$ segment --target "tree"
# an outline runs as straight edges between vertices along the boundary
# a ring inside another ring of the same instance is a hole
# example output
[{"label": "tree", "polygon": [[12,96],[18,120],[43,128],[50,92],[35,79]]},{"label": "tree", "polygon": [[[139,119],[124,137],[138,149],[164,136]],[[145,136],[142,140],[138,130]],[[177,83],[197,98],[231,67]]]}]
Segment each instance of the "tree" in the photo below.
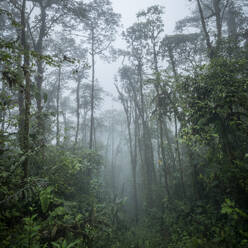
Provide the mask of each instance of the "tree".
[{"label": "tree", "polygon": [[22,64],[24,79],[24,110],[23,131],[22,143],[21,147],[25,157],[22,166],[23,166],[24,178],[28,178],[29,163],[29,159],[28,155],[30,146],[29,143],[30,120],[30,108],[31,104],[30,89],[31,85],[30,70],[30,50],[29,45],[27,39],[26,15],[25,13],[26,11],[26,0],[23,0],[21,10],[21,44],[23,51],[23,66]]},{"label": "tree", "polygon": [[[145,191],[145,200],[148,208],[150,208],[154,205],[153,198],[153,188],[155,184],[155,173],[153,152],[153,148],[151,138],[151,132],[145,107],[144,95],[143,88],[143,81],[142,77],[143,71],[137,71],[133,69],[129,66],[124,66],[119,70],[120,77],[123,87],[128,93],[134,107],[134,112],[136,116],[134,125],[136,129],[136,136],[139,132],[139,136],[137,139],[137,143],[138,143],[143,175],[143,180]],[[139,118],[141,121],[141,129],[140,127]],[[135,169],[135,163],[132,168]],[[130,159],[134,158],[134,154]]]},{"label": "tree", "polygon": [[87,6],[83,6],[81,2],[77,8],[76,14],[82,21],[82,17],[78,9],[86,7],[87,17],[83,21],[84,30],[86,31],[86,41],[89,46],[89,53],[91,57],[91,86],[92,84],[91,93],[91,102],[90,133],[89,148],[92,149],[94,148],[93,142],[94,130],[94,112],[95,90],[95,68],[96,56],[100,55],[104,56],[111,44],[114,40],[117,29],[119,25],[120,15],[115,13],[114,13],[113,9],[109,0],[92,0]]},{"label": "tree", "polygon": [[[82,105],[80,102],[80,97],[81,81],[86,77],[85,73],[86,75],[87,66],[83,65],[79,65],[76,70],[75,76],[74,77],[77,83],[76,96],[76,102],[77,108],[76,112],[77,122],[76,128],[75,141],[75,145],[77,145],[78,141],[79,130],[80,122],[80,109]],[[86,138],[85,136],[84,138]]]},{"label": "tree", "polygon": [[127,67],[123,67],[120,71],[120,75],[121,81],[126,82],[132,93],[134,105],[141,120],[141,128],[137,128],[141,134],[138,144],[139,144],[139,150],[141,161],[142,166],[143,164],[143,173],[145,188],[145,197],[148,208],[154,204],[153,197],[153,189],[156,183],[156,176],[154,164],[154,158],[152,140],[151,132],[151,128],[149,124],[149,116],[147,103],[145,95],[145,87],[144,85],[145,81],[144,77],[145,73],[145,56],[147,45],[145,38],[144,27],[142,23],[135,23],[130,27],[129,27],[123,35],[124,38],[127,43],[129,51],[127,55],[129,60],[131,64],[136,70],[131,70]]},{"label": "tree", "polygon": [[[37,69],[35,78],[36,84],[36,89],[35,96],[37,108],[37,126],[39,127],[37,130],[37,137],[39,137],[40,141],[44,146],[45,140],[45,114],[41,112],[43,112],[43,102],[45,98],[43,93],[44,73],[44,59],[42,58],[45,52],[45,47],[46,37],[48,37],[54,27],[65,15],[65,9],[69,6],[66,0],[61,1],[53,0],[44,1],[38,0],[29,0],[33,6],[28,16],[34,15],[33,18],[35,21],[31,22],[29,17],[27,24],[30,40],[35,53],[37,54],[36,59],[36,65]],[[32,12],[35,10],[40,14],[37,15]]]},{"label": "tree", "polygon": [[[128,134],[129,148],[131,162],[132,172],[133,189],[134,209],[135,219],[136,225],[138,221],[138,214],[137,183],[137,170],[138,156],[137,152],[138,126],[138,114],[132,99],[133,97],[132,91],[131,91],[129,86],[123,83],[122,88],[121,90],[117,84],[114,84],[119,95],[119,98],[122,104],[126,117]],[[134,125],[134,132],[132,132],[132,128]]]},{"label": "tree", "polygon": [[170,192],[168,178],[169,173],[169,169],[168,164],[166,160],[165,148],[164,137],[166,131],[164,128],[164,118],[160,108],[161,104],[161,79],[159,65],[159,61],[161,58],[161,54],[160,45],[162,38],[161,34],[163,33],[164,29],[164,25],[162,19],[163,10],[159,5],[155,5],[148,8],[147,10],[139,12],[137,15],[139,21],[143,28],[142,32],[144,32],[144,38],[147,43],[147,47],[146,52],[147,58],[150,63],[152,68],[152,72],[155,78],[151,80],[153,83],[156,93],[156,105],[158,106],[157,111],[158,124],[159,132],[159,137],[160,147],[162,158],[164,170],[165,181],[165,185],[168,197],[170,197]]},{"label": "tree", "polygon": [[[203,0],[195,0],[196,7],[193,16],[186,18],[182,20],[177,23],[177,30],[181,31],[188,26],[193,27],[200,30],[204,36],[206,47],[206,51],[209,59],[211,59],[220,56],[225,53],[230,49],[235,51],[234,47],[242,40],[244,25],[245,16],[244,13],[245,4],[243,1],[237,2],[230,0],[213,0],[209,1]],[[225,41],[227,37],[229,44],[229,49]],[[236,23],[240,23],[239,28],[237,27]],[[236,39],[233,38],[235,35],[236,32]]]}]

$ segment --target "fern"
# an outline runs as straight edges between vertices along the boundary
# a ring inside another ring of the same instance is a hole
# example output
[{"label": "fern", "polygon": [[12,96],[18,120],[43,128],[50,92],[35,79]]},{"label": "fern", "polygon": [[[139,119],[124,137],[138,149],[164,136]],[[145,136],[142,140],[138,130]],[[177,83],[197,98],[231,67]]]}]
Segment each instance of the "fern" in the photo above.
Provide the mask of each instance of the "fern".
[{"label": "fern", "polygon": [[52,193],[53,188],[54,187],[50,186],[48,187],[44,190],[40,192],[40,198],[41,206],[43,213],[47,212],[50,202],[52,198],[51,191]]},{"label": "fern", "polygon": [[68,245],[66,240],[65,239],[62,243],[52,242],[53,247],[58,248],[75,248],[78,243],[79,245],[79,242],[81,241],[77,240],[69,244]]}]

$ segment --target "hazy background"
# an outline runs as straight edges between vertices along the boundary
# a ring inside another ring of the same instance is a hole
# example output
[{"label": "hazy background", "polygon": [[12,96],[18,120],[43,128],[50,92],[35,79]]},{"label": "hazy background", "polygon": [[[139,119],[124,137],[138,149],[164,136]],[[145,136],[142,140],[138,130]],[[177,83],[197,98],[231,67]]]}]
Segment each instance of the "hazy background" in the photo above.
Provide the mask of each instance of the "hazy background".
[{"label": "hazy background", "polygon": [[[113,7],[115,12],[120,13],[122,17],[121,20],[122,28],[119,32],[119,36],[114,44],[115,48],[125,48],[125,43],[121,40],[120,36],[121,32],[133,24],[136,20],[136,15],[138,11],[143,10],[152,5],[158,4],[165,7],[164,21],[165,25],[165,34],[172,34],[175,26],[176,21],[177,21],[188,15],[190,11],[190,4],[188,0],[112,0]],[[96,74],[100,84],[103,89],[111,94],[116,98],[117,94],[114,85],[114,76],[117,72],[120,65],[120,60],[115,63],[111,63],[109,64],[103,61],[98,58],[96,68]],[[102,106],[102,110],[105,109],[116,108],[120,108],[120,105],[114,101],[112,101],[111,97],[104,97],[104,105]]]}]

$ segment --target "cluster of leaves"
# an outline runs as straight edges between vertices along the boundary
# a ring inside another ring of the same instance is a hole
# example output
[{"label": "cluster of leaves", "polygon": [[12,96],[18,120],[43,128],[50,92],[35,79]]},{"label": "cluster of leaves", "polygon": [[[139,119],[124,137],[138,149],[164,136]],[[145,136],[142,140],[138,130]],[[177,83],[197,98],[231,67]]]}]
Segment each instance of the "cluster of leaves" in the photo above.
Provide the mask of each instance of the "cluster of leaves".
[{"label": "cluster of leaves", "polygon": [[[0,37],[1,82],[0,119],[1,124],[0,139],[0,247],[19,247],[23,248],[48,247],[61,247],[66,248],[79,247],[83,248],[90,247],[111,247],[118,243],[118,231],[117,226],[123,221],[120,212],[123,202],[118,200],[112,202],[110,198],[105,199],[100,176],[101,164],[101,157],[94,151],[85,150],[81,147],[72,147],[68,144],[67,149],[60,147],[40,145],[39,132],[40,127],[35,119],[36,115],[47,120],[51,118],[50,112],[44,111],[38,114],[31,106],[30,122],[28,137],[30,142],[28,151],[24,153],[21,149],[23,140],[20,134],[20,121],[23,117],[22,106],[17,99],[19,90],[19,98],[25,89],[24,78],[21,65],[23,52],[18,38],[9,40]],[[35,66],[33,62],[43,62],[48,65],[57,66],[55,58],[41,54],[34,49],[29,51],[32,64],[29,71],[32,79],[36,80],[34,70]],[[32,83],[30,92],[32,99],[39,98],[38,88]],[[28,176],[23,177],[23,162],[28,160],[29,164],[29,171]],[[12,15],[7,11],[0,9],[0,15],[6,15],[12,22]],[[21,25],[13,21],[10,26],[18,29]],[[46,104],[48,96],[43,91],[44,105]],[[75,62],[64,55],[64,60],[71,63]],[[7,112],[11,107],[11,116],[7,116]],[[102,3],[103,7],[105,3],[111,4],[107,1]],[[96,96],[100,98],[99,94],[96,90]],[[113,217],[112,210],[115,213]]]},{"label": "cluster of leaves", "polygon": [[164,222],[169,231],[169,247],[247,247],[247,241],[247,175],[248,171],[247,162],[247,99],[247,60],[243,58],[230,58],[218,57],[207,64],[199,67],[196,73],[192,76],[184,76],[177,84],[177,89],[180,93],[179,102],[185,117],[181,130],[182,139],[192,151],[193,156],[191,161],[196,177],[192,187],[198,192],[188,193],[186,201],[172,201],[166,211]]},{"label": "cluster of leaves", "polygon": [[[1,196],[1,223],[0,227],[1,247],[93,247],[111,247],[112,243],[117,241],[118,236],[115,232],[115,226],[120,223],[119,210],[123,202],[115,202],[107,204],[104,200],[102,187],[100,182],[99,173],[101,166],[101,159],[96,153],[91,151],[79,152],[67,152],[50,147],[45,150],[45,155],[37,154],[31,158],[32,163],[37,165],[32,174],[39,174],[39,178],[29,178],[22,182],[21,171],[12,172],[11,177],[8,171],[9,164],[5,171],[2,169],[1,176],[2,183],[0,188]],[[115,211],[116,215],[113,218],[112,211]],[[43,155],[43,163],[40,162]],[[9,195],[15,196],[10,199]]]}]

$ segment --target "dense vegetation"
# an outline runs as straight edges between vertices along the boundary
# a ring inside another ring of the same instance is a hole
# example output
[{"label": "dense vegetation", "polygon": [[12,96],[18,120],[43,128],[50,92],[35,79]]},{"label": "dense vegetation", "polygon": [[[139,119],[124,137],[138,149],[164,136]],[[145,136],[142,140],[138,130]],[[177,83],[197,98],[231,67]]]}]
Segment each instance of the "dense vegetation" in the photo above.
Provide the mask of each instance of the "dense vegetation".
[{"label": "dense vegetation", "polygon": [[[192,0],[192,15],[177,22],[174,35],[165,35],[164,30],[164,7],[155,5],[137,13],[137,22],[122,32],[122,38],[126,43],[126,49],[112,48],[116,33],[120,26],[120,15],[115,13],[109,0],[76,1],[62,0],[1,0],[0,5],[0,125],[0,248],[24,248],[47,247],[74,248],[128,248],[248,248],[248,20],[248,5],[245,0]],[[116,93],[123,108],[100,111],[104,98],[109,96],[98,84],[96,72],[101,73],[101,67],[95,63],[101,59],[122,62],[115,80]]]}]

